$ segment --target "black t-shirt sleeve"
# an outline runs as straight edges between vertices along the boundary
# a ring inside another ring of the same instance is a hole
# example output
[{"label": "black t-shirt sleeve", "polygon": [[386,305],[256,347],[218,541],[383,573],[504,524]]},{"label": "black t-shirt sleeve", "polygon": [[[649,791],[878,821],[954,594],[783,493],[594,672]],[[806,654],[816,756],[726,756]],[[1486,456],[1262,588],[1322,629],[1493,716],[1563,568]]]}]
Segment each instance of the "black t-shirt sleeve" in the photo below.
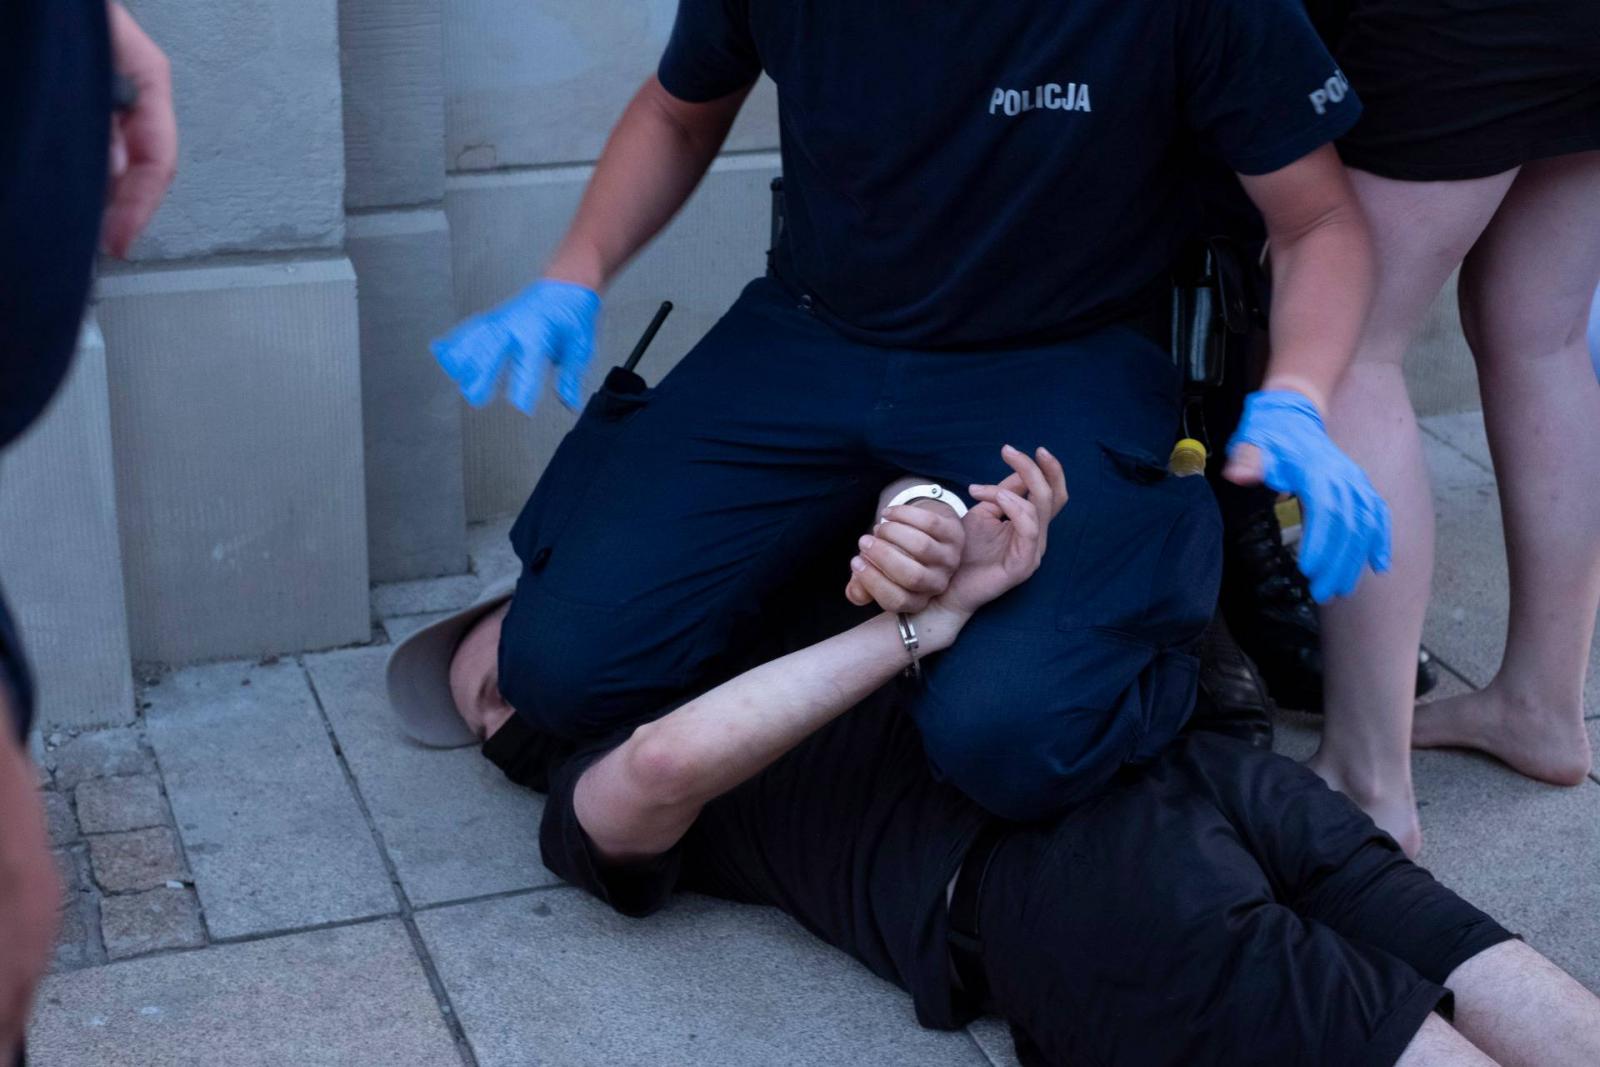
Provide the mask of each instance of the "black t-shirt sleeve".
[{"label": "black t-shirt sleeve", "polygon": [[704,102],[720,98],[751,85],[762,73],[762,65],[751,30],[747,0],[680,0],[674,27],[658,69],[658,78],[670,94],[687,102]]},{"label": "black t-shirt sleeve", "polygon": [[1189,0],[1182,10],[1179,32],[1179,66],[1181,102],[1187,121],[1202,141],[1236,172],[1248,175],[1264,174],[1284,167],[1347,132],[1360,115],[1361,105],[1311,24],[1299,0]]},{"label": "black t-shirt sleeve", "polygon": [[577,817],[573,801],[577,783],[585,771],[615,747],[615,740],[579,752],[552,772],[539,836],[543,863],[561,878],[600,899],[618,912],[633,917],[643,917],[658,911],[667,901],[679,881],[682,869],[682,842],[669,851],[646,862],[621,866],[604,863]]}]

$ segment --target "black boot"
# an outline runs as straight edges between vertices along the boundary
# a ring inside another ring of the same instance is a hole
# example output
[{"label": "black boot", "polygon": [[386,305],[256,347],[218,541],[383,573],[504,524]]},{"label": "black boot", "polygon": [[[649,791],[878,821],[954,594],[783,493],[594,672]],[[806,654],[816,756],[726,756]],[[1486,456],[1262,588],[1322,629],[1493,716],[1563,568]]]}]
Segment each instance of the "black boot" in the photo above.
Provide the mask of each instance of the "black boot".
[{"label": "black boot", "polygon": [[1231,636],[1219,613],[1207,627],[1200,641],[1199,689],[1195,710],[1187,729],[1224,734],[1263,750],[1271,748],[1273,736],[1273,701],[1254,665]]},{"label": "black boot", "polygon": [[[1280,706],[1317,713],[1322,711],[1323,662],[1320,647],[1320,621],[1308,584],[1292,553],[1285,547],[1274,509],[1270,506],[1251,512],[1226,529],[1224,575],[1221,596],[1221,612],[1244,651],[1255,661],[1271,695]],[[1421,652],[1418,661],[1417,695],[1430,691],[1437,683],[1437,675],[1426,652]]]}]

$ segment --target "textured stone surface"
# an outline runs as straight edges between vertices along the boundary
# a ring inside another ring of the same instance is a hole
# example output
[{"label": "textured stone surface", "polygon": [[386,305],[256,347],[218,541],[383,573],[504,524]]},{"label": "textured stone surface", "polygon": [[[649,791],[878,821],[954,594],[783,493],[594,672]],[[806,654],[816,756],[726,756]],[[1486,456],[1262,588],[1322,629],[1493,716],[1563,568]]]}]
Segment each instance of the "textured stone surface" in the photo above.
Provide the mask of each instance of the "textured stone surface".
[{"label": "textured stone surface", "polygon": [[155,775],[138,775],[85,781],[76,788],[75,797],[79,820],[86,833],[104,833],[133,830],[160,825],[167,821],[167,807]]},{"label": "textured stone surface", "polygon": [[80,967],[92,962],[92,956],[87,917],[93,892],[82,875],[80,860],[81,845],[74,849],[55,849],[52,856],[61,883],[62,895],[59,917],[60,924],[52,959],[52,969],[59,970]]},{"label": "textured stone surface", "polygon": [[379,854],[335,757],[301,669],[288,661],[269,666],[229,663],[174,672],[151,696],[147,727],[163,768],[166,787],[212,937],[226,938],[393,912],[397,905]]},{"label": "textured stone surface", "polygon": [[380,618],[409,615],[455,611],[470,604],[481,590],[482,584],[477,576],[468,574],[447,577],[385,584],[374,587],[372,594],[373,613]]},{"label": "textured stone surface", "polygon": [[1481,405],[1475,367],[1460,327],[1456,299],[1456,279],[1452,277],[1435,300],[1408,352],[1405,365],[1405,375],[1410,396],[1418,414],[1431,415],[1477,408]]},{"label": "textured stone surface", "polygon": [[138,0],[128,6],[171,59],[180,137],[179,174],[154,221],[134,249],[136,259],[194,257],[221,251],[337,248],[343,236],[344,161],[336,0],[282,0],[268,5],[251,0],[212,0],[201,19],[186,0]]},{"label": "textured stone surface", "polygon": [[347,247],[360,286],[361,376],[370,572],[376,582],[458,573],[466,569],[461,406],[455,385],[433,360],[427,344],[450,328],[455,316],[449,228],[442,210],[388,212],[351,217]]},{"label": "textured stone surface", "polygon": [[100,905],[102,935],[107,954],[113,960],[159,950],[200,947],[206,943],[196,898],[190,889],[162,886],[148,891],[104,898]]},{"label": "textured stone surface", "polygon": [[517,558],[508,538],[512,517],[508,516],[474,524],[468,527],[467,539],[473,572],[480,576],[486,585],[504,577],[517,575],[520,571],[520,562]]},{"label": "textured stone surface", "polygon": [[345,201],[350,208],[436,201],[442,196],[444,176],[444,105],[440,0],[339,0],[346,174]]},{"label": "textured stone surface", "polygon": [[307,670],[406,892],[414,904],[423,905],[554,883],[558,880],[540,862],[537,834],[543,800],[531,791],[513,786],[474,746],[451,750],[427,749],[403,737],[387,704],[383,672],[388,648],[338,651],[307,658]]},{"label": "textured stone surface", "polygon": [[89,837],[88,847],[96,881],[105,892],[116,893],[150,889],[174,881],[185,881],[187,877],[176,836],[169,827],[155,827],[141,830]]},{"label": "textured stone surface", "polygon": [[[648,381],[656,383],[725,311],[748,281],[764,272],[769,230],[769,181],[778,171],[775,154],[720,159],[679,217],[626,271],[607,294],[599,341],[588,384],[592,387],[628,353],[663,300],[671,299],[676,307],[639,368]],[[458,310],[464,315],[493,305],[526,285],[537,265],[549,255],[570,220],[588,176],[588,168],[563,168],[549,171],[455,176],[447,183],[446,208],[453,232]],[[464,425],[468,515],[474,522],[518,512],[554,448],[575,418],[548,394],[531,419],[502,402],[467,412]]]},{"label": "textured stone surface", "polygon": [[369,632],[359,376],[354,274],[343,258],[232,266],[138,270],[101,279],[100,315],[108,344],[119,514],[135,658],[170,663],[328,647],[367,639]]},{"label": "textured stone surface", "polygon": [[[609,131],[645,78],[653,73],[672,27],[676,4],[671,0],[624,4],[574,4],[548,0],[465,0],[444,5],[447,165],[449,170],[483,170],[540,164],[588,161],[597,158]],[[732,129],[726,147],[731,150],[772,149],[778,144],[775,88],[763,78]]]},{"label": "textured stone surface", "polygon": [[735,906],[695,896],[684,896],[644,922],[624,918],[577,891],[554,891],[459,906],[419,914],[417,922],[482,1067],[548,1063],[571,1067],[677,1064],[733,1067],[832,1064],[915,1065],[983,1065],[986,1060],[966,1034],[925,1031],[915,1023],[908,997],[771,909]]},{"label": "textured stone surface", "polygon": [[29,1063],[44,1067],[91,1064],[106,1067],[230,1065],[234,1067],[279,1067],[290,1064],[382,1064],[391,1067],[459,1067],[460,1061],[403,927],[394,922],[378,922],[132,961],[50,977],[41,989],[30,1038]]},{"label": "textured stone surface", "polygon": [[390,645],[398,644],[417,630],[449,616],[454,613],[446,611],[386,618],[382,622],[383,629]]},{"label": "textured stone surface", "polygon": [[73,370],[43,420],[6,454],[0,478],[0,573],[36,670],[39,690],[38,722],[45,728],[128,723],[134,714],[112,454],[105,344],[98,328],[90,318],[82,333]]},{"label": "textured stone surface", "polygon": [[70,844],[79,837],[79,826],[72,809],[71,800],[65,795],[52,790],[43,792],[41,796],[46,816],[48,830],[51,842],[56,845]]},{"label": "textured stone surface", "polygon": [[977,1045],[988,1058],[993,1067],[1020,1067],[1015,1051],[1009,1028],[1004,1021],[993,1017],[984,1017],[967,1028]]},{"label": "textured stone surface", "polygon": [[63,791],[74,789],[81,781],[89,778],[139,774],[154,770],[154,762],[141,743],[137,731],[131,728],[116,728],[86,732],[65,740],[57,747],[46,752],[46,759],[53,770],[55,783]]}]

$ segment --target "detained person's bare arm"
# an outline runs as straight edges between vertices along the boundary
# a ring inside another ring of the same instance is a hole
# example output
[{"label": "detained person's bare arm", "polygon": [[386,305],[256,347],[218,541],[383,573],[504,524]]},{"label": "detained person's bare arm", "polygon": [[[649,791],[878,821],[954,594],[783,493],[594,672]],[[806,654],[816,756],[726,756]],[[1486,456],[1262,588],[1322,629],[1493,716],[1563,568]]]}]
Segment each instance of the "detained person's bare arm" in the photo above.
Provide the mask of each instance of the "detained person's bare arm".
[{"label": "detained person's bare arm", "polygon": [[[656,721],[637,728],[627,740],[588,769],[575,787],[574,807],[580,824],[602,857],[613,864],[636,862],[668,851],[686,833],[706,803],[759,773],[812,733],[861,701],[908,665],[908,657],[893,615],[884,613],[844,633],[746,672]],[[923,655],[949,648],[974,611],[1032,576],[1045,552],[1047,525],[1066,503],[1067,493],[1060,462],[1041,448],[1034,459],[1008,446],[1002,453],[1020,489],[973,485],[970,492],[979,501],[963,521],[964,542],[959,566],[947,589],[913,617]]]}]

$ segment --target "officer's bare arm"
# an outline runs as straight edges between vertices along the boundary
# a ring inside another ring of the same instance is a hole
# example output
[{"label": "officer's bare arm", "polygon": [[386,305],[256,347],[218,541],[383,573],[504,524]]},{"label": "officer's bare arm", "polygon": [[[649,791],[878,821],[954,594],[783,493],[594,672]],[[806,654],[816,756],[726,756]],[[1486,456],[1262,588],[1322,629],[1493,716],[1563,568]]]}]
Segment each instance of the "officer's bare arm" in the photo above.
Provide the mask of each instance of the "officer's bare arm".
[{"label": "officer's bare arm", "polygon": [[653,74],[635,95],[614,128],[583,197],[573,223],[545,272],[546,276],[568,281],[601,291],[634,254],[666,224],[690,196],[718,152],[750,88],[706,103],[689,103],[670,95]]},{"label": "officer's bare arm", "polygon": [[1263,216],[1268,231],[1273,283],[1271,318],[1271,356],[1264,389],[1291,388],[1307,395],[1322,412],[1354,354],[1367,313],[1373,286],[1374,263],[1366,222],[1334,147],[1326,146],[1277,171],[1260,176],[1241,176],[1242,185]]}]

